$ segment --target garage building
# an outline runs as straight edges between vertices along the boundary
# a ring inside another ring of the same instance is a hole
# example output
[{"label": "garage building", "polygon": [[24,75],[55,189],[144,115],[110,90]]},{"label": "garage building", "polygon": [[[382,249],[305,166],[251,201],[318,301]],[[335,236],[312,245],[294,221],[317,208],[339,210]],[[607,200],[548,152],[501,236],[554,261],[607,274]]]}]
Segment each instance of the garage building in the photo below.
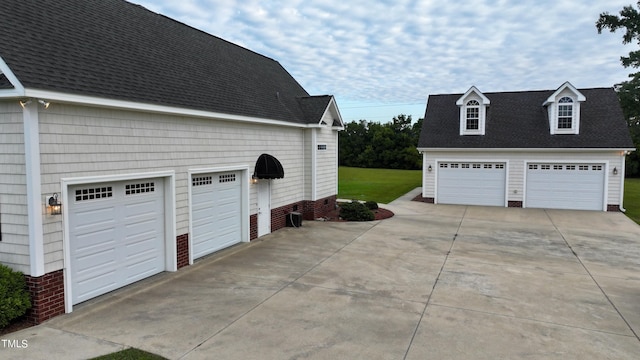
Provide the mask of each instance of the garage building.
[{"label": "garage building", "polygon": [[284,227],[289,213],[307,219],[319,218],[334,208],[337,191],[337,138],[343,124],[333,95],[311,96],[277,61],[123,0],[86,1],[82,0],[39,1],[33,0],[9,0],[0,2],[0,202],[0,262],[25,274],[34,306],[28,316],[36,323],[73,309],[75,305],[165,271],[175,271],[217,251],[256,238]]},{"label": "garage building", "polygon": [[608,211],[623,210],[625,155],[635,150],[615,91],[611,88],[576,89],[571,83],[566,82],[555,90],[483,93],[473,86],[464,94],[430,95],[428,102],[418,147],[423,156],[423,190],[421,200],[430,203]]}]

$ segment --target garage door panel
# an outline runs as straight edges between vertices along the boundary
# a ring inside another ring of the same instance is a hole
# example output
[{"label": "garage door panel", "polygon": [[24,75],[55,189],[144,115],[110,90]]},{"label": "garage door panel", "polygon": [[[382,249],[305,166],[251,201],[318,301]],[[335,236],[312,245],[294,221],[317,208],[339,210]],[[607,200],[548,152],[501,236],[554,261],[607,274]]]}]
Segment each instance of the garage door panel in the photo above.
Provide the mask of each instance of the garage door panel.
[{"label": "garage door panel", "polygon": [[112,206],[106,206],[100,208],[74,212],[73,216],[74,230],[79,233],[85,232],[90,233],[100,228],[107,228],[115,226],[115,208]]},{"label": "garage door panel", "polygon": [[70,234],[72,294],[72,300],[74,304],[90,299],[160,272],[164,271],[165,262],[164,235],[164,199],[162,179],[153,179],[133,182],[117,182],[104,184],[70,187],[69,210],[70,218],[69,222]]},{"label": "garage door panel", "polygon": [[535,208],[571,209],[584,210],[603,210],[604,198],[604,164],[586,164],[572,163],[558,164],[532,163],[527,166],[527,174],[525,190],[525,206]]},{"label": "garage door panel", "polygon": [[481,163],[459,162],[447,162],[439,164],[438,173],[438,188],[437,199],[438,203],[449,204],[483,205],[498,206],[505,206],[505,200],[506,172],[504,163]]},{"label": "garage door panel", "polygon": [[239,172],[227,172],[223,173],[215,173],[193,176],[192,181],[192,233],[193,257],[198,258],[237,243],[241,242],[241,226],[242,190],[240,181],[241,177]]}]

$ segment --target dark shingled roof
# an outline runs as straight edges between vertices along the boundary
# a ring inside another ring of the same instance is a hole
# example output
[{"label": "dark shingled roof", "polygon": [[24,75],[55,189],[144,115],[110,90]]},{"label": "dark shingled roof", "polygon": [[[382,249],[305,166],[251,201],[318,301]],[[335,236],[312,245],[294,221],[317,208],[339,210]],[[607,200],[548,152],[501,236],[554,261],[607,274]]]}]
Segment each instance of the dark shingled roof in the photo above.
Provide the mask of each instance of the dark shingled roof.
[{"label": "dark shingled roof", "polygon": [[423,148],[603,148],[634,148],[616,93],[612,88],[593,88],[591,89],[577,89],[587,98],[580,106],[580,127],[578,135],[551,135],[546,107],[542,105],[556,90],[536,91],[482,93],[491,101],[487,109],[485,135],[459,135],[460,127],[459,108],[455,102],[464,94],[429,95],[418,147]]},{"label": "dark shingled roof", "polygon": [[322,96],[313,96],[301,98],[298,99],[301,108],[304,114],[311,118],[320,120],[329,105],[332,98],[331,96],[324,95]]},{"label": "dark shingled roof", "polygon": [[[310,96],[295,79],[276,61],[136,5],[120,0],[1,0],[0,5],[0,55],[25,88],[177,107],[278,120],[300,124],[317,123],[321,119],[309,117],[309,113],[301,108],[299,100]],[[6,88],[5,81],[0,79],[0,87]]]},{"label": "dark shingled roof", "polygon": [[13,86],[6,77],[5,75],[0,73],[0,89],[13,89]]}]

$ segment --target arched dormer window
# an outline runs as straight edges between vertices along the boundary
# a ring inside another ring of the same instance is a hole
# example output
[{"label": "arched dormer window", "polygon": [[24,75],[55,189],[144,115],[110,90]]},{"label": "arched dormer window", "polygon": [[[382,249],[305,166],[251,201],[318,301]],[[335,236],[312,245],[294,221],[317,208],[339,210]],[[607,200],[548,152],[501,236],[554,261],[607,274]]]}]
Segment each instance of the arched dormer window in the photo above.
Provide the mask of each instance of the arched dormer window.
[{"label": "arched dormer window", "polygon": [[466,103],[465,109],[466,107],[466,130],[479,130],[480,118],[480,103],[476,100],[471,100]]},{"label": "arched dormer window", "polygon": [[557,129],[573,129],[573,104],[574,102],[572,98],[566,96],[558,99],[558,110]]},{"label": "arched dormer window", "polygon": [[457,99],[456,104],[459,108],[459,133],[461,136],[468,135],[484,135],[487,113],[487,109],[490,104],[490,100],[473,85],[467,92]]},{"label": "arched dormer window", "polygon": [[542,105],[546,108],[548,114],[549,130],[551,135],[562,134],[572,134],[577,135],[580,131],[580,111],[581,103],[586,101],[586,97],[581,92],[568,82],[565,83],[552,93]]}]

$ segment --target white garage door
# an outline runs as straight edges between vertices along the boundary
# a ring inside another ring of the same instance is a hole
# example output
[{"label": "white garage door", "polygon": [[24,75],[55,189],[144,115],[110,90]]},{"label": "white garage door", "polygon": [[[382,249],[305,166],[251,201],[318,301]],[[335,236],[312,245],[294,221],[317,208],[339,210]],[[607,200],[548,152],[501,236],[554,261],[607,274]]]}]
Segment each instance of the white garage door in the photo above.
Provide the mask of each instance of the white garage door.
[{"label": "white garage door", "polygon": [[192,179],[192,254],[195,259],[241,242],[242,238],[242,203],[241,172],[230,172],[194,175]]},{"label": "white garage door", "polygon": [[506,171],[504,163],[475,162],[441,162],[438,164],[437,191],[437,202],[443,204],[487,205],[494,206],[505,206],[505,197]]},{"label": "white garage door", "polygon": [[544,208],[590,210],[604,210],[604,190],[605,168],[604,164],[577,164],[529,163],[527,169],[525,206],[533,208]]},{"label": "white garage door", "polygon": [[72,289],[72,303],[76,304],[161,272],[165,270],[164,229],[164,204],[163,179],[146,179],[133,181],[75,186],[69,188],[69,208],[70,257]]}]

